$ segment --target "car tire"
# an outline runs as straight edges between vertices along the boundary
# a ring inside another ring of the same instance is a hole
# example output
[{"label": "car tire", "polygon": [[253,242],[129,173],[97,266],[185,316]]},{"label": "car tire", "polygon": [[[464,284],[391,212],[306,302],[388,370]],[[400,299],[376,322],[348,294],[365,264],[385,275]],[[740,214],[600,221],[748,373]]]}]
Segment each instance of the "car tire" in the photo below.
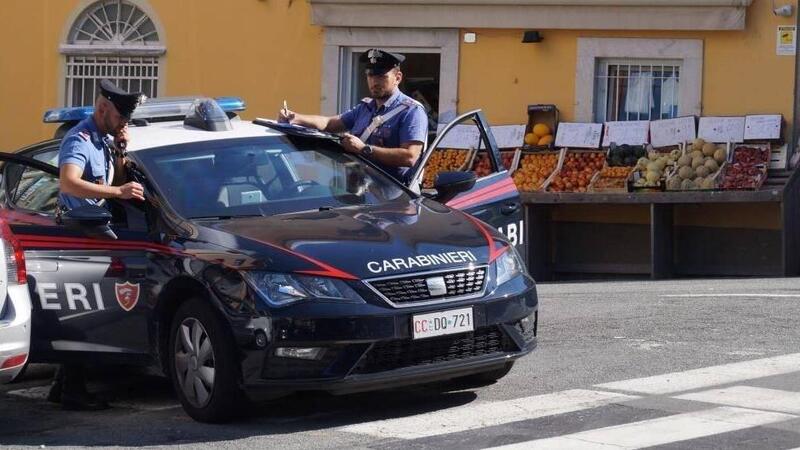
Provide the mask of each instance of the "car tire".
[{"label": "car tire", "polygon": [[212,423],[222,423],[235,418],[236,412],[241,410],[244,399],[240,387],[240,370],[236,356],[237,352],[234,342],[223,321],[206,301],[198,298],[193,298],[182,303],[177,310],[171,325],[168,345],[169,359],[169,371],[174,389],[188,415],[199,422]]},{"label": "car tire", "polygon": [[497,369],[478,373],[459,378],[458,381],[467,385],[476,386],[482,386],[491,384],[499,380],[504,377],[510,372],[514,365],[514,362],[512,361]]}]

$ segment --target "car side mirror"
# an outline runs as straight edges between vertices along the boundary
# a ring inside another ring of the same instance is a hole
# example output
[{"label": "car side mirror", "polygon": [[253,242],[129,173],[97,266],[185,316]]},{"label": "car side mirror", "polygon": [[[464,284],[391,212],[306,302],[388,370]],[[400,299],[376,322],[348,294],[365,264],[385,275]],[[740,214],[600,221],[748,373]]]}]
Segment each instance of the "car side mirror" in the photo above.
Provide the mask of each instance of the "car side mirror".
[{"label": "car side mirror", "polygon": [[112,219],[112,214],[108,209],[94,205],[86,205],[67,211],[61,215],[61,220],[64,225],[69,228],[76,229],[91,237],[107,239],[117,239],[116,235],[111,229],[109,225]]},{"label": "car side mirror", "polygon": [[476,182],[477,176],[472,172],[451,171],[453,172],[440,172],[435,179],[434,186],[437,192],[433,199],[440,203],[445,204],[459,194],[467,191],[473,188]]}]

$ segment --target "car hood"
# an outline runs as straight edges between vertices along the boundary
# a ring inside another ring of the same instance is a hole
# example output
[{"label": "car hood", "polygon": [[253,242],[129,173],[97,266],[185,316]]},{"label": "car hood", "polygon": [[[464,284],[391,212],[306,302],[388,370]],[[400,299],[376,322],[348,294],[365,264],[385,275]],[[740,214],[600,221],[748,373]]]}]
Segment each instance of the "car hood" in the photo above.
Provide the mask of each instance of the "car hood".
[{"label": "car hood", "polygon": [[437,270],[469,264],[486,264],[496,257],[505,245],[503,238],[493,229],[469,215],[428,200],[421,199],[408,202],[395,202],[374,206],[364,206],[305,212],[268,217],[234,219],[203,223],[204,228],[220,233],[214,240],[235,239],[235,243],[216,242],[229,248],[248,249],[260,255],[266,263],[265,270],[286,271],[354,279],[372,278],[407,273]]}]

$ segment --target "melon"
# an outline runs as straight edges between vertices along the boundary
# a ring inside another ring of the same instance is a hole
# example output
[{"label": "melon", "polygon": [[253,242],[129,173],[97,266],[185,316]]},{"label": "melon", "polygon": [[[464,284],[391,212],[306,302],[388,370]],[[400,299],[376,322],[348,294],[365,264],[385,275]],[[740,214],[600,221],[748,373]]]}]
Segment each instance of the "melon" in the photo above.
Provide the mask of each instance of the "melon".
[{"label": "melon", "polygon": [[706,143],[702,148],[702,152],[704,156],[712,156],[716,150],[717,148],[715,144],[711,143]]}]

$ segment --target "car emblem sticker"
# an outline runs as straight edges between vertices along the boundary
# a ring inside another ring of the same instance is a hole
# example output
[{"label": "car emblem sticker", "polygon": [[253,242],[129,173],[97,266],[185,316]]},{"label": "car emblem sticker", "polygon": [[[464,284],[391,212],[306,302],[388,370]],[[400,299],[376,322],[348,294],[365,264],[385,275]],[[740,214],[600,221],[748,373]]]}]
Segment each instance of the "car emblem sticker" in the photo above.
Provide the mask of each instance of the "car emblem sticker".
[{"label": "car emblem sticker", "polygon": [[115,293],[116,299],[121,307],[126,311],[131,311],[136,305],[139,299],[140,287],[139,283],[134,284],[129,282],[123,283],[115,283]]},{"label": "car emblem sticker", "polygon": [[444,277],[440,276],[435,277],[431,277],[426,279],[426,284],[428,288],[430,295],[433,297],[443,296],[447,294],[447,289]]}]

